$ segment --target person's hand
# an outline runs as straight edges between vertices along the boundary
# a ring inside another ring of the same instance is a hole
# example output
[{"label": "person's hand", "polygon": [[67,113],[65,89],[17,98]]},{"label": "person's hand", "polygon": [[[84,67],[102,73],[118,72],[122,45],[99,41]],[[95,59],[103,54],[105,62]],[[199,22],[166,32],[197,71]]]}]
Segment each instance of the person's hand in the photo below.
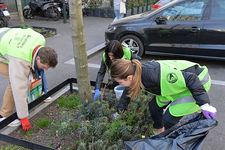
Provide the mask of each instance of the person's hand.
[{"label": "person's hand", "polygon": [[20,120],[22,125],[22,129],[25,131],[28,131],[31,127],[31,125],[28,119],[29,118],[25,118]]},{"label": "person's hand", "polygon": [[165,130],[164,126],[163,128],[157,129],[155,131],[155,135],[159,134],[165,131]]},{"label": "person's hand", "polygon": [[216,109],[216,108],[212,106],[207,103],[203,105],[202,104],[201,109],[203,114],[207,119],[211,119],[211,118],[215,119],[217,110]]},{"label": "person's hand", "polygon": [[114,119],[118,119],[120,115],[118,114],[120,113],[115,112],[117,113],[112,114],[112,116]]},{"label": "person's hand", "polygon": [[95,90],[94,101],[102,99],[101,98],[101,93],[99,89],[97,89]]}]

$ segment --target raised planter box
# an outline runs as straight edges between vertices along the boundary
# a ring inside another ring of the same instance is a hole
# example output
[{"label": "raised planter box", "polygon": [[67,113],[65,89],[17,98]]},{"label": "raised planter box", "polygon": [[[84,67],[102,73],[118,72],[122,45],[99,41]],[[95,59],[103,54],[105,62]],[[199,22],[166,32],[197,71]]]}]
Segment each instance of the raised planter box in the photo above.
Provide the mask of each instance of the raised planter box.
[{"label": "raised planter box", "polygon": [[31,28],[37,32],[38,32],[44,36],[45,38],[53,36],[57,34],[57,32],[56,28],[41,27],[37,26],[30,26],[24,25],[26,26],[15,26],[10,28]]}]

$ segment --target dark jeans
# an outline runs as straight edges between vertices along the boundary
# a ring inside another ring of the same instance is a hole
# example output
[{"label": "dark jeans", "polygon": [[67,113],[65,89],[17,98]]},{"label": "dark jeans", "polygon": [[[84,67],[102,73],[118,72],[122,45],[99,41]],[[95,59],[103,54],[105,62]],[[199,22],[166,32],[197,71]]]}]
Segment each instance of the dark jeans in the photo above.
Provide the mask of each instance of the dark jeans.
[{"label": "dark jeans", "polygon": [[167,107],[168,106],[162,107],[160,107],[157,105],[155,97],[149,102],[149,109],[151,113],[151,116],[154,122],[153,127],[157,129],[159,129],[163,127],[165,127],[165,129],[169,129],[170,128],[179,122],[179,120],[183,117],[176,117],[171,115],[169,111],[169,110],[168,108],[164,114],[163,113],[163,109]]}]

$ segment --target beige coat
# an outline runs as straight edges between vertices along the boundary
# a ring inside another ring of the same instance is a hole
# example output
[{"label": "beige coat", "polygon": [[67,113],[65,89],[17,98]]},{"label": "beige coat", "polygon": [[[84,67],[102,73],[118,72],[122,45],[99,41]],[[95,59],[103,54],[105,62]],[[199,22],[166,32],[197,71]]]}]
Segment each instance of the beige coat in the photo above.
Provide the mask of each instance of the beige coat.
[{"label": "beige coat", "polygon": [[8,65],[9,69],[9,77],[10,81],[16,109],[18,118],[21,119],[28,117],[29,113],[28,112],[28,101],[27,103],[29,92],[29,84],[30,86],[29,77],[29,73],[30,75],[32,68],[34,71],[34,64],[36,56],[39,50],[39,48],[34,55],[32,63],[26,61],[21,59],[6,55],[4,59],[4,57],[0,55],[1,59],[0,58],[1,62],[6,63],[4,60],[8,59],[9,61]]}]

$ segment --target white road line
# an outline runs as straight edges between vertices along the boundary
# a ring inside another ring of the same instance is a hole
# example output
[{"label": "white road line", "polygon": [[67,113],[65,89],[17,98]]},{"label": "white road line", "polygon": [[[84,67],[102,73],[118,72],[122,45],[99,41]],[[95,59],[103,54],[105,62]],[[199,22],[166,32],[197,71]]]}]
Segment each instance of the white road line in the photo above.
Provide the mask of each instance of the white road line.
[{"label": "white road line", "polygon": [[[220,85],[225,86],[225,81],[217,80],[211,80],[212,84],[215,85]],[[88,67],[93,68],[100,68],[100,66],[101,65],[97,64],[88,63]],[[74,63],[73,59],[71,62],[67,61],[67,64],[74,64]]]},{"label": "white road line", "polygon": [[[87,56],[89,56],[95,53],[101,49],[105,47],[105,42],[87,51]],[[76,64],[74,62],[74,58],[73,58],[69,60],[63,63],[73,65]]]},{"label": "white road line", "polygon": [[101,65],[97,64],[88,63],[88,67],[95,68],[100,68],[100,66]]},{"label": "white road line", "polygon": [[211,80],[212,82],[212,84],[216,85],[220,85],[225,86],[225,81],[217,80]]}]

